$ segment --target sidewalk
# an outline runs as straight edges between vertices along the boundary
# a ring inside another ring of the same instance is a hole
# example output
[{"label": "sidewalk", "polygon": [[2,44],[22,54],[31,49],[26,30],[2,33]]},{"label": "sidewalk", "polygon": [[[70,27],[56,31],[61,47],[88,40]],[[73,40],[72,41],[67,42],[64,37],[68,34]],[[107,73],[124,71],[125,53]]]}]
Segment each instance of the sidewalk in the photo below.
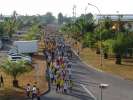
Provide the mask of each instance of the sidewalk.
[{"label": "sidewalk", "polygon": [[45,75],[46,69],[46,65],[44,60],[43,55],[39,54],[40,55],[35,55],[33,58],[34,63],[33,66],[35,67],[34,72],[34,78],[35,78],[37,82],[37,86],[40,90],[41,94],[42,94],[46,91],[48,90],[48,83],[46,79],[45,78],[46,73]]}]

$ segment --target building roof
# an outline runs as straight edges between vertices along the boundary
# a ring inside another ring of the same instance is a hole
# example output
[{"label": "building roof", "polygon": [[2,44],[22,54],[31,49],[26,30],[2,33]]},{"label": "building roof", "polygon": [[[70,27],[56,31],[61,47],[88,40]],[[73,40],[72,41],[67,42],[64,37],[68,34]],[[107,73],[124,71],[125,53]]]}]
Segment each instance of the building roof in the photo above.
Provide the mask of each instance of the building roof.
[{"label": "building roof", "polygon": [[0,22],[4,22],[4,20],[2,19],[0,19]]},{"label": "building roof", "polygon": [[133,14],[100,14],[102,15],[97,15],[96,18],[99,19],[103,19],[107,17],[111,18],[112,21],[117,21],[120,17],[121,19],[121,21],[133,21]]}]

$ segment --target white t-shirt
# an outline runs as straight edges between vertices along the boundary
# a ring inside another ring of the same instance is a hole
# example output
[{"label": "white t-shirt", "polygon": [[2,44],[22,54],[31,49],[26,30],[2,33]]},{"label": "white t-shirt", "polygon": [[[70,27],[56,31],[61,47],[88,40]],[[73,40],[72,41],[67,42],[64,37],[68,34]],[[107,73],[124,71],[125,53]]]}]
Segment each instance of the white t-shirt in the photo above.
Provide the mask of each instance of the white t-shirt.
[{"label": "white t-shirt", "polygon": [[64,89],[67,89],[67,84],[68,83],[64,82]]},{"label": "white t-shirt", "polygon": [[49,63],[51,60],[51,56],[49,54],[48,59]]},{"label": "white t-shirt", "polygon": [[58,69],[61,67],[58,65],[56,65],[55,68]]},{"label": "white t-shirt", "polygon": [[50,78],[53,78],[54,77],[52,72],[51,74],[50,72]]},{"label": "white t-shirt", "polygon": [[71,68],[68,68],[68,74],[71,75],[72,73],[72,72]]},{"label": "white t-shirt", "polygon": [[26,90],[27,92],[31,91],[31,87],[29,86],[27,86]]},{"label": "white t-shirt", "polygon": [[36,94],[37,92],[37,91],[36,87],[33,87],[32,90],[32,92]]}]

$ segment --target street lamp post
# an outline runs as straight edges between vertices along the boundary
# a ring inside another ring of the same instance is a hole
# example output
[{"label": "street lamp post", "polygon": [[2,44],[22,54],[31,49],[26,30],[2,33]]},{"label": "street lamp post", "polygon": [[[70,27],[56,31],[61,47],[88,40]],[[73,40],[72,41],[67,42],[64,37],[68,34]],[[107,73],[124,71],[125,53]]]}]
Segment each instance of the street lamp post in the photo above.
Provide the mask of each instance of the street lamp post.
[{"label": "street lamp post", "polygon": [[106,84],[100,84],[99,87],[101,91],[101,100],[103,100],[103,89],[105,89],[110,85]]},{"label": "street lamp post", "polygon": [[[98,22],[100,30],[100,66],[104,65],[103,64],[103,60],[102,53],[103,55],[102,46],[102,41],[101,30],[101,26],[99,22],[100,22],[98,19]],[[101,13],[98,7],[90,3],[87,4],[94,7],[97,9],[100,16],[101,19]]]},{"label": "street lamp post", "polygon": [[86,15],[87,7],[85,7],[85,11],[84,18],[84,23],[86,20]]}]

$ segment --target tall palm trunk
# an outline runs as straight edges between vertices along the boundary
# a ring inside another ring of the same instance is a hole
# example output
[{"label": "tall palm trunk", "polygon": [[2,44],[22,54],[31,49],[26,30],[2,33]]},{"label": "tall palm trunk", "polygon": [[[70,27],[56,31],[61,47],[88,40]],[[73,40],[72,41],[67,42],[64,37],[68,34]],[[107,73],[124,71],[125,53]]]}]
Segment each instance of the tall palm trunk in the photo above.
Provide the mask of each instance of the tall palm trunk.
[{"label": "tall palm trunk", "polygon": [[14,78],[13,81],[13,87],[19,87],[18,83],[18,79],[17,81],[16,76],[12,77]]},{"label": "tall palm trunk", "polygon": [[105,52],[104,55],[104,59],[108,59],[108,53]]},{"label": "tall palm trunk", "polygon": [[121,64],[121,58],[122,60],[121,54],[117,53],[116,55],[116,59],[115,63],[117,64]]}]

